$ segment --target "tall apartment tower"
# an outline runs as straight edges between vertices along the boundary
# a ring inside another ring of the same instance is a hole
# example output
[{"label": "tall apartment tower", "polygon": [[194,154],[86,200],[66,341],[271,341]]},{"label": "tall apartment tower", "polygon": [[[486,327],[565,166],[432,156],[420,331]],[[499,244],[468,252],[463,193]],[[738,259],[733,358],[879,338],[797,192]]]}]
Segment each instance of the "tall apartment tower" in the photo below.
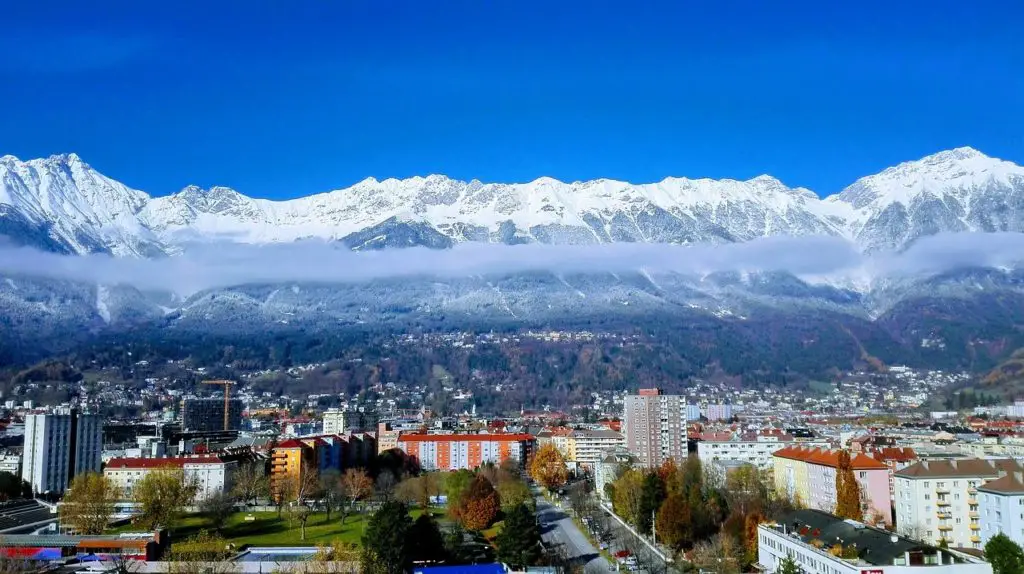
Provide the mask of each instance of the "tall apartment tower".
[{"label": "tall apartment tower", "polygon": [[98,415],[82,414],[73,408],[69,413],[55,414],[33,414],[26,416],[22,472],[22,478],[30,484],[34,493],[62,494],[74,477],[85,472],[99,472],[101,468],[102,436],[102,420]]},{"label": "tall apartment tower", "polygon": [[638,395],[629,395],[625,398],[623,428],[627,450],[636,457],[641,465],[650,468],[656,467],[669,459],[683,460],[687,455],[687,398],[679,395],[664,395],[660,389],[639,389]]}]

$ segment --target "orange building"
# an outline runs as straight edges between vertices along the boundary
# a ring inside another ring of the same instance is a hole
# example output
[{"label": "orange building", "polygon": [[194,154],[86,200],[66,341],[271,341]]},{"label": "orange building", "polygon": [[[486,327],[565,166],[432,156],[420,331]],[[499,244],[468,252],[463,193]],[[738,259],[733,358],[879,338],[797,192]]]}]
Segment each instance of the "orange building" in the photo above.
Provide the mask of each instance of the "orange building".
[{"label": "orange building", "polygon": [[524,465],[532,450],[534,437],[528,434],[427,434],[412,433],[399,435],[397,447],[416,460],[423,470],[447,470],[474,469],[486,463],[498,464],[511,459]]},{"label": "orange building", "polygon": [[292,439],[279,444],[272,450],[270,484],[272,497],[276,500],[280,500],[282,496],[286,495],[290,485],[299,484],[303,473],[316,468],[318,462],[316,454],[311,446],[300,440]]}]

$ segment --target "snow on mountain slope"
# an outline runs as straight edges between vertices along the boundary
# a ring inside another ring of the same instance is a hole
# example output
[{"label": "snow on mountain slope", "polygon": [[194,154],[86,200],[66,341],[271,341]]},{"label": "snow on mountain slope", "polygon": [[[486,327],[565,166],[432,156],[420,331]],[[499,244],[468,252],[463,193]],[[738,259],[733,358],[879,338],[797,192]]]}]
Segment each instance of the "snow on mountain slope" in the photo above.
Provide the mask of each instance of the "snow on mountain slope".
[{"label": "snow on mountain slope", "polygon": [[251,199],[223,187],[205,191],[192,187],[172,196],[152,200],[140,216],[144,222],[170,244],[185,238],[224,238],[253,243],[288,241],[309,237],[340,239],[393,218],[428,223],[455,241],[503,241],[502,231],[511,225],[515,235],[525,240],[555,243],[630,241],[663,241],[677,243],[744,240],[767,235],[840,234],[842,230],[826,218],[822,204],[810,190],[789,188],[774,178],[763,176],[747,181],[669,178],[657,183],[638,185],[610,180],[565,183],[546,177],[524,184],[484,184],[477,181],[465,182],[436,175],[398,180],[365,180],[347,189],[281,202]]},{"label": "snow on mountain slope", "polygon": [[137,218],[138,213],[150,199],[145,193],[131,189],[95,171],[74,153],[23,162],[12,156],[0,156],[0,203],[14,207],[25,222],[44,228],[51,239],[60,243],[72,252],[83,253],[108,251],[116,255],[146,256],[159,251],[150,232]]},{"label": "snow on mountain slope", "polygon": [[116,255],[141,256],[176,252],[187,242],[228,241],[259,244],[313,238],[337,240],[356,250],[415,245],[442,247],[465,241],[508,243],[706,242],[727,243],[774,235],[838,235],[852,239],[864,250],[903,249],[921,236],[948,231],[1024,231],[1024,168],[963,147],[896,166],[859,180],[839,194],[823,200],[807,189],[789,187],[766,174],[746,181],[673,178],[643,185],[605,179],[568,183],[545,177],[522,184],[467,182],[436,175],[379,181],[371,177],[345,189],[284,201],[251,198],[227,187],[200,188],[192,185],[171,196],[152,198],[98,173],[73,154],[23,162],[12,156],[0,157],[0,234],[48,249],[74,253],[109,252]]},{"label": "snow on mountain slope", "polygon": [[846,208],[849,214],[847,222],[850,232],[860,246],[867,251],[905,247],[920,237],[942,232],[977,231],[1024,231],[1024,168],[1012,163],[987,156],[969,147],[962,147],[928,156],[920,160],[902,163],[876,174],[862,178],[836,195],[826,199],[825,203]]}]

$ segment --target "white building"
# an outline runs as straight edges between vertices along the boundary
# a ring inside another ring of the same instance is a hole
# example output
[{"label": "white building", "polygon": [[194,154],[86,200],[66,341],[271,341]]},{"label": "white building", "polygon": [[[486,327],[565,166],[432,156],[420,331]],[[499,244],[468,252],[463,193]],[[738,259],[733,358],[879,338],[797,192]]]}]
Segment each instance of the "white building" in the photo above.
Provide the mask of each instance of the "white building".
[{"label": "white building", "polygon": [[[705,467],[721,461],[732,461],[754,465],[760,469],[768,469],[773,467],[773,453],[788,445],[797,444],[792,436],[775,434],[753,434],[741,435],[737,433],[705,433],[697,444],[697,455]],[[798,445],[813,448],[818,447],[829,448],[828,440],[801,440]]]},{"label": "white building", "polygon": [[708,404],[704,410],[704,416],[710,421],[724,421],[731,420],[733,416],[732,408],[732,404]]},{"label": "white building", "polygon": [[0,472],[6,472],[17,476],[21,476],[21,457],[17,455],[6,455],[0,456]]},{"label": "white building", "polygon": [[984,484],[978,488],[982,526],[981,535],[983,545],[994,536],[1000,533],[1004,534],[1020,545],[1024,545],[1024,472],[1014,472]]},{"label": "white building", "polygon": [[944,540],[950,547],[982,548],[980,508],[977,491],[984,483],[997,479],[1002,475],[1024,470],[1024,466],[1012,459],[973,459],[962,459],[921,461],[894,473],[894,485],[896,520],[900,533],[937,544]]},{"label": "white building", "polygon": [[615,481],[618,477],[619,469],[634,465],[638,460],[625,450],[621,448],[613,452],[605,454],[601,461],[594,465],[594,473],[595,489],[599,497],[603,500],[607,500],[606,491],[605,486]]},{"label": "white building", "polygon": [[112,458],[104,469],[104,476],[111,480],[120,490],[122,498],[129,499],[136,485],[152,472],[158,472],[170,469],[182,469],[186,480],[194,480],[199,488],[195,498],[197,502],[204,500],[214,495],[230,491],[234,484],[234,474],[238,467],[238,462],[215,455],[159,458]]},{"label": "white building", "polygon": [[[990,564],[967,554],[925,544],[850,520],[844,520],[822,511],[805,509],[792,512],[781,524],[765,523],[758,527],[758,563],[762,571],[771,574],[778,571],[781,563],[788,555],[804,573],[816,574],[992,574],[993,570]],[[829,550],[837,544],[841,545],[847,557],[843,558],[833,555]]]},{"label": "white building", "polygon": [[30,414],[25,417],[25,434],[21,473],[22,478],[31,485],[34,493],[63,493],[76,475],[88,472],[99,472],[101,468],[102,438],[102,420],[98,415],[80,414],[75,409],[66,414]]},{"label": "white building", "polygon": [[323,434],[345,434],[346,430],[346,411],[336,408],[331,408],[323,413]]},{"label": "white building", "polygon": [[611,430],[574,430],[572,434],[573,447],[570,449],[577,464],[592,468],[609,452],[625,446],[625,439],[621,433]]}]

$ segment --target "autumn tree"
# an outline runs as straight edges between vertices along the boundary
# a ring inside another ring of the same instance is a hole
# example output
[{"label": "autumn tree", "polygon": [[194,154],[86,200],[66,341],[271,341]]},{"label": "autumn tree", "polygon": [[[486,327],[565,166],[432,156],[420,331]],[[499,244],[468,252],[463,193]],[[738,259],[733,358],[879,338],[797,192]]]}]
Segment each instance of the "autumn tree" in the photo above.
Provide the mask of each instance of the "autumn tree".
[{"label": "autumn tree", "polygon": [[317,469],[313,465],[309,464],[303,467],[298,477],[286,482],[282,499],[288,501],[286,510],[288,521],[300,526],[300,540],[305,540],[306,526],[313,512],[313,500],[319,497],[321,485]]},{"label": "autumn tree", "polygon": [[658,511],[655,526],[658,539],[664,544],[676,550],[680,549],[692,543],[691,515],[689,507],[684,499],[678,494],[670,494],[665,500]]},{"label": "autumn tree", "polygon": [[240,571],[239,564],[227,561],[234,553],[228,547],[227,541],[221,536],[202,530],[188,539],[174,544],[167,555],[167,572],[174,574],[192,574],[198,572],[208,572],[212,574],[223,574]]},{"label": "autumn tree", "polygon": [[710,571],[720,574],[740,574],[742,570],[743,557],[744,551],[734,538],[728,535],[718,534],[709,540],[697,544],[691,554],[691,564],[698,569]]},{"label": "autumn tree", "polygon": [[88,535],[97,535],[103,533],[114,513],[115,505],[120,496],[120,490],[111,480],[100,473],[89,472],[76,476],[72,481],[68,491],[59,507],[60,518],[63,525],[69,526],[79,534]]},{"label": "autumn tree", "polygon": [[612,503],[615,513],[631,524],[637,525],[641,511],[641,503],[643,492],[643,473],[634,469],[627,469],[614,483]]},{"label": "autumn tree", "polygon": [[839,518],[863,521],[863,516],[860,498],[860,487],[854,475],[849,451],[841,450],[838,456],[838,466],[836,474],[836,494],[837,500],[835,513]]},{"label": "autumn tree", "polygon": [[462,498],[456,514],[459,521],[469,530],[482,530],[491,525],[499,513],[501,505],[498,493],[487,479],[481,476],[477,476],[470,485],[469,489]]},{"label": "autumn tree", "polygon": [[554,490],[565,484],[568,479],[568,472],[563,455],[553,444],[549,443],[540,447],[534,455],[529,466],[529,474],[535,481],[549,490]]},{"label": "autumn tree", "polygon": [[411,504],[415,504],[419,506],[424,510],[429,509],[431,500],[435,497],[441,494],[441,482],[436,473],[428,472],[415,477],[409,477],[399,483],[395,490],[395,494],[399,499]]},{"label": "autumn tree", "polygon": [[133,499],[139,506],[141,511],[136,520],[142,527],[151,530],[170,526],[193,501],[198,493],[198,484],[194,477],[186,475],[181,468],[166,467],[148,472],[133,488]]},{"label": "autumn tree", "polygon": [[366,471],[362,469],[357,469],[351,468],[346,470],[342,477],[342,490],[344,494],[345,500],[341,510],[342,516],[340,521],[344,524],[346,517],[358,502],[367,498],[373,493],[374,483]]}]

